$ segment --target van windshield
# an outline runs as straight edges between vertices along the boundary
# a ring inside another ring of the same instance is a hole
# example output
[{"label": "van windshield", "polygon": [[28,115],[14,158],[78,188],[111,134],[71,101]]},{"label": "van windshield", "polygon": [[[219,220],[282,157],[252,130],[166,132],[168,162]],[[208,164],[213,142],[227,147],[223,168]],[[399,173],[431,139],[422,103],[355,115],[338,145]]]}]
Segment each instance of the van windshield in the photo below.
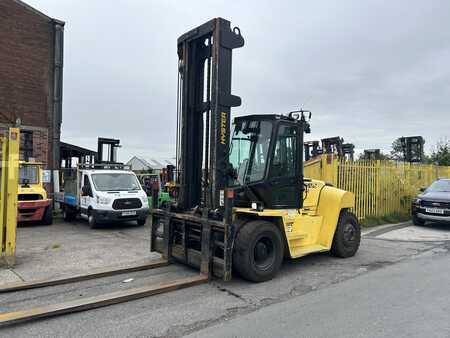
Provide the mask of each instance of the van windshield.
[{"label": "van windshield", "polygon": [[92,179],[95,187],[97,191],[122,191],[139,190],[141,189],[137,179],[134,174],[116,173],[100,173],[98,174],[92,174]]}]

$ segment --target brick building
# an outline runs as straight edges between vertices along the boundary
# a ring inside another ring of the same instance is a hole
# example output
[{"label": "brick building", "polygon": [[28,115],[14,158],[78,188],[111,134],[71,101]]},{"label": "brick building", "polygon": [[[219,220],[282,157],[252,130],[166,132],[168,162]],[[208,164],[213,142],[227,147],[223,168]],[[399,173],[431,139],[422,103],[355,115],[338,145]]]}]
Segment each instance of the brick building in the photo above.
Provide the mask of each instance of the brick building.
[{"label": "brick building", "polygon": [[49,17],[19,0],[0,0],[0,130],[5,129],[19,122],[22,132],[21,143],[21,157],[28,155],[45,164],[46,169],[57,170],[59,166],[59,147],[62,116],[62,79],[64,22]]}]

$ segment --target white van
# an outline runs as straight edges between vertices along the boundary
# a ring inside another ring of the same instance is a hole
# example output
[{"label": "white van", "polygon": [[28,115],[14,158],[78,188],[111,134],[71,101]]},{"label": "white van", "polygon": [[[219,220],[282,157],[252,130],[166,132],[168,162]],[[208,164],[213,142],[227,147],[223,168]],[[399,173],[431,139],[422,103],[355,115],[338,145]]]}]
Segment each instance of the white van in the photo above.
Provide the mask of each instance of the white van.
[{"label": "white van", "polygon": [[63,181],[63,192],[58,194],[56,198],[57,202],[60,202],[64,213],[64,219],[68,221],[72,220],[78,215],[88,220],[90,226],[95,228],[98,224],[119,221],[136,221],[138,225],[144,225],[149,214],[149,206],[147,196],[145,192],[142,188],[135,174],[124,165],[112,164],[96,164],[94,165],[79,165],[75,172],[64,172]]}]

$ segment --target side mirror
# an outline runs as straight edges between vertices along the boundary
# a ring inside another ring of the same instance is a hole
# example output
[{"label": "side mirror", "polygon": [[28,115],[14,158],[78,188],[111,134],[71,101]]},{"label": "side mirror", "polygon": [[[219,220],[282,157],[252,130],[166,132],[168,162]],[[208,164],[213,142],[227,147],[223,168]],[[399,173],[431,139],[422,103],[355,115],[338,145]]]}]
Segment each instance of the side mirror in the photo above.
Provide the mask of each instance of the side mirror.
[{"label": "side mirror", "polygon": [[426,188],[424,187],[420,187],[422,188],[419,188],[420,193],[421,192],[425,192]]},{"label": "side mirror", "polygon": [[90,190],[88,186],[83,186],[82,189],[81,193],[83,197],[84,196],[88,196],[90,194]]}]

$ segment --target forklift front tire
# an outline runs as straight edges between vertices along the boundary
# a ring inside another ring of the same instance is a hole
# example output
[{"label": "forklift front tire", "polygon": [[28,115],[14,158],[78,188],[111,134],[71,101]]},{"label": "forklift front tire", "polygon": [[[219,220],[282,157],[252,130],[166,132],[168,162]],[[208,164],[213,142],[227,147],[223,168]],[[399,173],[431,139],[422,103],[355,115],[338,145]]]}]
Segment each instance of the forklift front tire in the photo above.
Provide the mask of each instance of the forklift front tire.
[{"label": "forklift front tire", "polygon": [[233,254],[233,265],[236,271],[245,279],[254,282],[262,282],[272,279],[277,273],[283,261],[283,243],[280,231],[274,224],[266,221],[257,220],[251,221],[243,226],[238,233],[235,242]]}]

